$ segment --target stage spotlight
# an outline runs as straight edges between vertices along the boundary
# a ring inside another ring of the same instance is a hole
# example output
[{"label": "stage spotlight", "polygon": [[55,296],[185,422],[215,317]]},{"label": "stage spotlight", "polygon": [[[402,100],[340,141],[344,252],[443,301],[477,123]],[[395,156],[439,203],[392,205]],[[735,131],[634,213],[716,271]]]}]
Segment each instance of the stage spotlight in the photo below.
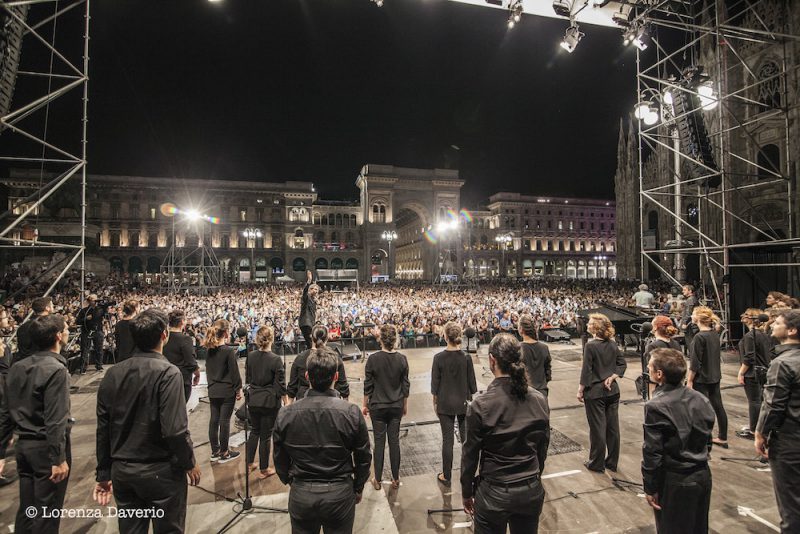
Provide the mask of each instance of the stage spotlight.
[{"label": "stage spotlight", "polygon": [[610,0],[592,0],[592,6],[597,8],[601,7],[605,7],[609,2],[610,4]]},{"label": "stage spotlight", "polygon": [[192,221],[196,221],[200,219],[202,217],[200,213],[196,210],[192,209],[186,211],[185,214],[188,220]]},{"label": "stage spotlight", "polygon": [[642,51],[646,50],[649,45],[652,41],[652,39],[650,35],[650,31],[647,25],[642,25],[638,30],[635,37],[632,42],[638,49]]},{"label": "stage spotlight", "polygon": [[439,222],[437,225],[436,229],[438,233],[442,233],[446,231],[448,228],[448,223],[444,222]]},{"label": "stage spotlight", "polygon": [[636,107],[634,111],[634,117],[642,121],[649,112],[650,104],[649,102],[640,102]]},{"label": "stage spotlight", "polygon": [[719,104],[715,94],[711,82],[705,82],[697,87],[700,103],[703,110],[712,110]]},{"label": "stage spotlight", "polygon": [[554,11],[558,16],[567,17],[571,17],[571,12],[572,4],[570,0],[554,0],[552,6]]},{"label": "stage spotlight", "polygon": [[584,35],[579,29],[577,24],[573,22],[573,24],[566,30],[564,38],[560,45],[564,49],[569,53],[573,52]]},{"label": "stage spotlight", "polygon": [[523,5],[522,0],[514,0],[509,5],[509,11],[508,28],[511,29],[518,23],[521,21],[521,17],[523,12]]}]

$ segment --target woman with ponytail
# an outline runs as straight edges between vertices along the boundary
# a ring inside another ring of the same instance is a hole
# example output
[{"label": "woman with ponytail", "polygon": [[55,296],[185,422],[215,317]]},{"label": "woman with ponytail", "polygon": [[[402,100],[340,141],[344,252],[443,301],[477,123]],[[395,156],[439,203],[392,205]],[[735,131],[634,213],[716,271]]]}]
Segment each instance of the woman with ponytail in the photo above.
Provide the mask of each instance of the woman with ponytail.
[{"label": "woman with ponytail", "polygon": [[[679,331],[670,318],[663,315],[659,315],[652,320],[652,332],[655,339],[646,345],[643,357],[643,373],[647,373],[650,357],[653,350],[667,348],[681,351],[680,344],[672,338],[677,335]],[[656,388],[657,384],[650,378],[648,381],[649,398],[651,398]]]},{"label": "woman with ponytail", "polygon": [[711,309],[705,306],[698,306],[693,311],[691,317],[692,321],[698,328],[698,333],[693,337],[689,351],[690,365],[687,382],[687,387],[694,389],[708,398],[716,415],[719,427],[718,437],[711,440],[714,444],[726,449],[728,448],[727,437],[728,424],[727,415],[722,402],[720,387],[721,377],[721,359],[720,338],[718,331],[720,320]]},{"label": "woman with ponytail", "polygon": [[589,460],[583,464],[591,471],[602,472],[606,469],[616,472],[620,451],[620,437],[618,413],[620,394],[617,379],[623,376],[626,369],[626,362],[614,339],[615,329],[606,315],[594,313],[590,314],[587,329],[592,338],[585,345],[579,389],[577,395],[578,400],[584,404],[590,431],[590,451]]},{"label": "woman with ponytail", "polygon": [[[287,388],[288,399],[289,403],[305,398],[306,394],[310,387],[306,374],[306,362],[312,349],[320,349],[326,347],[328,339],[328,332],[327,328],[317,323],[312,329],[310,335],[312,347],[297,356],[291,366],[289,382]],[[335,389],[343,399],[347,400],[349,397],[349,386],[345,372],[344,365],[340,355],[339,358],[339,365],[338,370],[339,378],[335,385]]]},{"label": "woman with ponytail", "polygon": [[235,402],[242,398],[242,383],[236,356],[236,348],[228,345],[230,338],[230,324],[227,320],[221,319],[214,322],[207,331],[203,346],[207,349],[206,370],[208,381],[208,393],[211,410],[211,415],[209,423],[209,441],[212,451],[211,461],[226,462],[240,456],[239,451],[229,451],[230,422]]},{"label": "woman with ponytail", "polygon": [[[474,532],[478,534],[504,532],[509,526],[511,534],[536,533],[545,495],[541,480],[549,442],[549,412],[545,395],[528,386],[525,365],[522,359],[520,343],[511,334],[499,334],[492,339],[489,348],[490,369],[495,378],[484,393],[476,396],[467,408],[466,441],[463,447],[461,467],[461,484],[464,510],[474,518]],[[476,471],[480,466],[480,478],[476,488]]]},{"label": "woman with ponytail", "polygon": [[551,366],[551,355],[547,346],[538,342],[538,337],[536,331],[536,327],[533,318],[528,314],[523,314],[519,320],[518,332],[522,337],[521,352],[522,350],[522,360],[527,370],[529,383],[530,386],[539,391],[546,397],[548,396],[548,382],[552,379]]}]

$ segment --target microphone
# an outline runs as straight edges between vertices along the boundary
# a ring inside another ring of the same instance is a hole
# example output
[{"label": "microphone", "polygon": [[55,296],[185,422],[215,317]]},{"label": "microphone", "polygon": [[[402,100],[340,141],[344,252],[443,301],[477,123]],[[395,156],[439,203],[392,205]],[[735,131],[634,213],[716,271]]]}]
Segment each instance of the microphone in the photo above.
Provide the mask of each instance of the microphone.
[{"label": "microphone", "polygon": [[757,316],[756,320],[761,323],[765,323],[769,321],[769,315],[765,314],[762,313]]},{"label": "microphone", "polygon": [[643,322],[641,326],[641,332],[646,335],[653,331],[653,323],[651,322]]},{"label": "microphone", "polygon": [[476,332],[474,328],[470,326],[471,327],[466,328],[465,332],[465,336],[469,339],[471,339],[475,337],[476,336]]},{"label": "microphone", "polygon": [[244,327],[241,326],[237,328],[236,335],[238,337],[246,337],[248,334],[248,330]]}]

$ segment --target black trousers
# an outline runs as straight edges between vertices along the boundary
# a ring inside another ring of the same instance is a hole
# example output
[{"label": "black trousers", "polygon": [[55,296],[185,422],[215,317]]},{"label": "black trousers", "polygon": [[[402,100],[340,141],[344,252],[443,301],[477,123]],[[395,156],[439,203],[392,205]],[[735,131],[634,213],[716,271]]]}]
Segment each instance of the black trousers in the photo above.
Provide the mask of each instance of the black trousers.
[{"label": "black trousers", "polygon": [[494,484],[483,480],[479,485],[475,495],[475,503],[474,530],[475,534],[506,534],[507,525],[511,534],[536,534],[538,530],[539,519],[545,497],[545,491],[538,476],[526,482],[507,485]]},{"label": "black trousers", "polygon": [[81,332],[80,341],[82,360],[82,365],[81,369],[84,370],[87,368],[89,360],[89,352],[90,338],[93,342],[93,346],[92,350],[93,356],[93,362],[96,368],[101,368],[103,363],[103,339],[104,339],[102,330],[98,329],[90,332],[83,331]]},{"label": "black trousers", "polygon": [[374,475],[376,480],[382,480],[385,444],[388,437],[391,472],[393,480],[399,480],[399,470],[401,457],[400,453],[399,436],[400,424],[402,416],[402,407],[396,408],[378,408],[369,411],[373,423],[374,441]]},{"label": "black trousers", "polygon": [[584,404],[590,432],[590,451],[588,468],[599,471],[607,468],[617,470],[620,451],[620,436],[618,412],[619,406],[619,394],[597,399],[585,399]]},{"label": "black trousers", "polygon": [[[63,507],[69,477],[56,485],[48,479],[52,474],[52,465],[49,457],[47,440],[36,440],[20,439],[15,446],[18,473],[19,477],[19,508],[16,515],[15,526],[15,532],[24,534],[33,533],[39,534],[52,533],[57,534],[59,530],[60,519],[56,517],[50,518],[44,518],[46,510],[59,509]],[[67,435],[66,452],[66,458],[68,465],[72,467],[70,443],[70,439]],[[25,512],[35,510],[35,514]],[[31,519],[28,515],[35,515]]]},{"label": "black trousers", "polygon": [[191,395],[193,377],[193,373],[186,374],[182,370],[182,374],[184,385],[184,389],[185,399],[187,403]]},{"label": "black trousers", "polygon": [[224,452],[228,450],[228,446],[230,433],[230,424],[235,402],[235,396],[228,398],[210,398],[211,415],[209,423],[209,441],[211,446],[212,452]]},{"label": "black trousers", "polygon": [[755,432],[756,426],[758,421],[762,400],[763,387],[755,377],[745,377],[744,389],[748,403],[749,426],[750,432]]},{"label": "black trousers", "polygon": [[659,534],[704,534],[708,532],[708,522],[710,499],[712,488],[711,471],[706,467],[690,473],[665,472],[663,485],[659,493],[659,503],[662,511],[655,510],[656,529]]},{"label": "black trousers", "polygon": [[790,432],[772,432],[769,441],[769,462],[771,467],[774,489],[781,519],[781,532],[787,534],[800,532],[800,429]]},{"label": "black trousers", "polygon": [[112,465],[112,479],[113,491],[118,510],[146,510],[151,517],[137,518],[117,518],[120,534],[147,534],[151,520],[154,534],[183,533],[185,528],[188,483],[186,473],[166,462],[149,464],[115,461]]},{"label": "black trousers", "polygon": [[[301,333],[306,343],[306,349],[310,349],[313,347],[311,338],[312,328],[311,326],[300,326]],[[300,353],[300,349],[298,346],[297,352]]]},{"label": "black trousers", "polygon": [[727,415],[723,405],[721,396],[720,383],[695,383],[693,388],[708,398],[716,415],[717,421],[719,426],[718,433],[718,438],[727,442],[728,424]]},{"label": "black trousers", "polygon": [[355,515],[355,496],[352,480],[332,482],[309,482],[294,480],[291,485],[288,507],[292,528],[292,534],[319,534],[321,527],[325,534],[352,534]]},{"label": "black trousers", "polygon": [[249,465],[254,462],[256,449],[258,448],[259,454],[259,467],[262,471],[267,469],[269,465],[270,445],[270,440],[275,421],[278,413],[278,408],[265,408],[253,407],[248,409],[248,415],[250,423],[250,433],[248,437],[246,448],[246,460]]},{"label": "black trousers", "polygon": [[465,419],[465,414],[459,415],[452,415],[438,414],[442,433],[443,444],[442,453],[442,463],[443,467],[442,472],[445,479],[449,480],[451,479],[453,459],[454,434],[455,423],[457,419],[458,425],[460,442],[463,444],[466,436]]}]

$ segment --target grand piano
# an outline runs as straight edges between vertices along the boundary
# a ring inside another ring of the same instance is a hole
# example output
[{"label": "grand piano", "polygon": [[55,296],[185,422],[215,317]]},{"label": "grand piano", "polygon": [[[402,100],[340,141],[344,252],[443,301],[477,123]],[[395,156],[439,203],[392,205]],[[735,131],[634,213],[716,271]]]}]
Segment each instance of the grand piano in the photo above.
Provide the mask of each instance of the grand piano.
[{"label": "grand piano", "polygon": [[634,326],[651,321],[656,315],[653,311],[635,307],[624,307],[618,306],[604,302],[598,302],[599,306],[595,308],[578,311],[578,317],[583,320],[579,321],[578,329],[580,334],[585,333],[585,326],[588,322],[589,315],[593,313],[600,313],[607,316],[612,323],[616,331],[616,336],[634,335],[638,335],[640,327]]}]

